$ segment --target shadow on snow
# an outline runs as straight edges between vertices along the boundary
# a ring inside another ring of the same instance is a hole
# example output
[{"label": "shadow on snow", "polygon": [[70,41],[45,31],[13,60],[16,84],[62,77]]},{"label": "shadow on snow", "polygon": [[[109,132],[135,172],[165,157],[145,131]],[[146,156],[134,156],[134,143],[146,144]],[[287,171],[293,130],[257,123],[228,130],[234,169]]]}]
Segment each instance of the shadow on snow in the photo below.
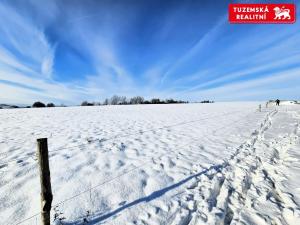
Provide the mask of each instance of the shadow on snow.
[{"label": "shadow on snow", "polygon": [[[174,184],[160,190],[156,191],[149,195],[135,200],[120,207],[103,215],[103,213],[94,215],[93,218],[89,219],[87,224],[91,225],[96,224],[103,221],[115,216],[120,213],[124,210],[128,209],[142,203],[146,203],[163,196],[164,195],[168,192],[175,189],[191,180],[192,179],[204,174],[205,174],[211,170],[215,170],[218,171],[223,168],[224,168],[225,164],[220,164],[222,165],[216,165],[202,171],[196,174],[190,176]],[[63,225],[72,225],[85,223],[81,221],[83,220],[75,222],[64,222]]]}]

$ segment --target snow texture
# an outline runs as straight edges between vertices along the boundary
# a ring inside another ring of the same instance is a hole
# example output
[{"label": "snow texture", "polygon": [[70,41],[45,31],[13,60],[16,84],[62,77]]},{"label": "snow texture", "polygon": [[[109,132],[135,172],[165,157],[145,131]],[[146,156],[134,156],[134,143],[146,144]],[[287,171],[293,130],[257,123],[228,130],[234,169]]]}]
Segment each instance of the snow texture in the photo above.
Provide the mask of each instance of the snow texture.
[{"label": "snow texture", "polygon": [[[235,103],[156,105],[79,107],[34,109],[0,109],[0,224],[6,225],[11,224],[33,225],[40,224],[40,188],[36,154],[36,138],[48,137],[52,189],[54,197],[51,214],[52,224],[133,224],[138,225],[147,224],[156,225],[160,224],[181,225],[212,224],[300,224],[300,148],[299,139],[300,105],[287,102],[278,107],[270,103],[266,109],[265,103]],[[260,113],[259,109],[259,104],[263,105]]]}]

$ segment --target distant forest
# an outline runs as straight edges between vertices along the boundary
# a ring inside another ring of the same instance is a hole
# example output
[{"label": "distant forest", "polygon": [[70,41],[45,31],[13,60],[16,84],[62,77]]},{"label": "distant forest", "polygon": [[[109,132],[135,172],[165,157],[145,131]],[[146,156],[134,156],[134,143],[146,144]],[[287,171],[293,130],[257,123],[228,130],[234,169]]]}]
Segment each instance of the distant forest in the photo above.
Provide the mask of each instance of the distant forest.
[{"label": "distant forest", "polygon": [[[90,106],[111,105],[127,105],[148,104],[185,104],[190,103],[187,101],[177,100],[171,99],[173,98],[163,100],[159,98],[153,98],[150,100],[145,100],[144,97],[138,96],[137,96],[130,98],[123,96],[122,96],[115,95],[110,98],[105,99],[103,102],[94,102],[84,101],[79,105],[82,106]],[[59,105],[55,105],[54,103],[48,103],[46,104],[40,101],[39,101],[32,103],[32,106],[28,106],[22,107],[15,105],[0,104],[0,109],[17,108],[35,108],[54,107],[67,107],[63,104]],[[205,100],[204,101],[196,102],[194,103],[214,103],[213,101]]]}]

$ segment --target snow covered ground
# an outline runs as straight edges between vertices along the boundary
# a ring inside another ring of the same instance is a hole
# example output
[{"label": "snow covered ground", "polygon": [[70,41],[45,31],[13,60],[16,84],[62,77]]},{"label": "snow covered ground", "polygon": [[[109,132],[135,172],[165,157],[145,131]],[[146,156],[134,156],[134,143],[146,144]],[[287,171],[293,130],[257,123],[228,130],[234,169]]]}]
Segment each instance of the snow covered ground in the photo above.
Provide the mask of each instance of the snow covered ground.
[{"label": "snow covered ground", "polygon": [[52,222],[58,224],[170,224],[174,225],[219,224],[300,224],[300,148],[299,139],[300,105],[286,103],[279,107],[271,105],[266,109],[262,103],[262,112],[257,111],[259,103],[217,103],[211,104],[113,106],[0,110],[0,224],[26,224],[31,225],[40,224],[39,177],[36,158],[36,138],[48,137],[53,197]]}]

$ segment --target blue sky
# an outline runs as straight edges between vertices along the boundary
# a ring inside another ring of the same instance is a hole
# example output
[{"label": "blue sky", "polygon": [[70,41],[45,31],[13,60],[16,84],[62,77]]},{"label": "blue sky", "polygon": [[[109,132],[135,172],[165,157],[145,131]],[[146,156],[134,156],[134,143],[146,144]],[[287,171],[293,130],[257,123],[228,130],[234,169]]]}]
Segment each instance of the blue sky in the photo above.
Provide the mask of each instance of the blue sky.
[{"label": "blue sky", "polygon": [[[84,100],[101,101],[115,94],[129,96],[141,95],[147,98],[157,97],[164,98],[173,98],[192,101],[207,99],[219,101],[238,101],[261,100],[278,98],[289,99],[300,99],[300,36],[299,21],[292,25],[230,25],[226,17],[229,0],[180,0],[176,1],[136,0],[101,0],[97,1],[83,0],[0,0],[0,102],[29,104],[36,100],[68,104],[77,104]],[[272,2],[292,2],[294,1],[274,0]]]}]

